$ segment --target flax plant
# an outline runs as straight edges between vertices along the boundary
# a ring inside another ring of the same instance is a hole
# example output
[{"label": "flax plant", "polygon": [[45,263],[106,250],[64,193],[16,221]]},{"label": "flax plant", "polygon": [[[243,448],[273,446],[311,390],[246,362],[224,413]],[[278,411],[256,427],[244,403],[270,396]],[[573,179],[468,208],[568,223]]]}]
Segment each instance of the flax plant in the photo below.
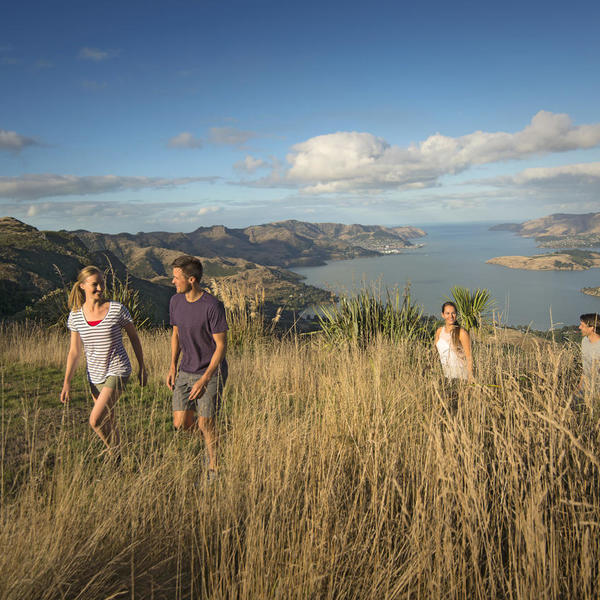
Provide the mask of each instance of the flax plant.
[{"label": "flax plant", "polygon": [[477,329],[487,321],[494,306],[495,302],[491,295],[490,291],[486,289],[477,289],[472,291],[465,287],[459,286],[454,286],[451,291],[452,298],[447,297],[448,300],[452,300],[456,305],[458,310],[458,317],[459,321],[464,328],[468,330]]},{"label": "flax plant", "polygon": [[410,286],[408,283],[402,292],[397,287],[392,290],[386,288],[383,296],[381,288],[375,285],[368,287],[364,287],[354,294],[341,297],[338,303],[321,306],[317,316],[320,327],[327,341],[335,343],[350,341],[364,345],[371,344],[379,335],[391,340],[427,338],[430,328],[428,320],[424,318],[422,308],[413,302],[410,293]]}]

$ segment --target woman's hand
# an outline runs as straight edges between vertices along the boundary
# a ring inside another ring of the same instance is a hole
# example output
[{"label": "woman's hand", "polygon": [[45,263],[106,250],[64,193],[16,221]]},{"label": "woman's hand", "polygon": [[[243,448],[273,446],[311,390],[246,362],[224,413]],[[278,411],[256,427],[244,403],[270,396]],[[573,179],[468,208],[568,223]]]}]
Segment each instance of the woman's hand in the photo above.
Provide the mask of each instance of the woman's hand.
[{"label": "woman's hand", "polygon": [[138,379],[141,387],[145,387],[147,383],[147,372],[145,368],[145,366],[142,366],[139,371],[138,374]]},{"label": "woman's hand", "polygon": [[65,382],[63,385],[62,391],[61,392],[60,399],[63,404],[69,402],[70,398],[70,383]]}]

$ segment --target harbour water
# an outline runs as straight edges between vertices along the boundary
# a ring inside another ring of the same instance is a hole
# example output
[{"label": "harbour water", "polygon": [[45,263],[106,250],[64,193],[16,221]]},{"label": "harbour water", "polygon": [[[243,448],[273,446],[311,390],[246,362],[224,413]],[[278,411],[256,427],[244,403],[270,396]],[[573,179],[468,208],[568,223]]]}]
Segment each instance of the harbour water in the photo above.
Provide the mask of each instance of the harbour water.
[{"label": "harbour water", "polygon": [[580,313],[600,311],[600,298],[582,294],[580,288],[600,286],[600,268],[581,271],[527,271],[486,264],[487,259],[505,255],[531,255],[554,250],[537,248],[534,239],[520,237],[508,231],[489,231],[490,224],[461,224],[463,225],[423,226],[428,235],[413,241],[425,245],[399,254],[342,261],[333,261],[324,266],[299,268],[293,270],[304,276],[307,283],[328,289],[340,295],[360,288],[363,283],[377,282],[390,288],[410,282],[412,296],[423,307],[426,314],[438,314],[441,304],[454,285],[489,289],[496,301],[496,313],[503,323],[510,325],[528,325],[535,329],[545,330],[566,325],[578,325]]}]

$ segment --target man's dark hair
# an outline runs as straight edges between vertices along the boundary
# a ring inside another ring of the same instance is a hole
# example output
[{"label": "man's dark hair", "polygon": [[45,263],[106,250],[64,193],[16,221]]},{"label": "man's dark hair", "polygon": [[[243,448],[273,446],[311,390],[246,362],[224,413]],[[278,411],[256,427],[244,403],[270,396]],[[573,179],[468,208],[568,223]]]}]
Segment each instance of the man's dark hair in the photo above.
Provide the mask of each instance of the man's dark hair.
[{"label": "man's dark hair", "polygon": [[600,315],[593,313],[587,313],[580,316],[580,321],[584,323],[587,327],[593,327],[596,334],[600,335]]},{"label": "man's dark hair", "polygon": [[201,261],[195,257],[187,255],[183,255],[175,259],[172,263],[172,267],[176,268],[180,268],[187,277],[195,277],[198,283],[201,281],[203,273],[203,267]]}]

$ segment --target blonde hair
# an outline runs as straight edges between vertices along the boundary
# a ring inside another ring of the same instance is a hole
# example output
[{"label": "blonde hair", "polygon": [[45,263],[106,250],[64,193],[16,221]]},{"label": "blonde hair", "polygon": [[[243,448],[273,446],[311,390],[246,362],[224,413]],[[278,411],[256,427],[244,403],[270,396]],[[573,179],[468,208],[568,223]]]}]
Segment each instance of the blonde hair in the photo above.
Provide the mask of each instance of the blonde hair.
[{"label": "blonde hair", "polygon": [[81,308],[85,301],[85,293],[80,287],[85,281],[89,277],[97,274],[104,278],[104,274],[97,266],[89,265],[80,270],[78,274],[77,280],[74,284],[69,294],[68,301],[68,306],[70,310],[77,310]]}]

